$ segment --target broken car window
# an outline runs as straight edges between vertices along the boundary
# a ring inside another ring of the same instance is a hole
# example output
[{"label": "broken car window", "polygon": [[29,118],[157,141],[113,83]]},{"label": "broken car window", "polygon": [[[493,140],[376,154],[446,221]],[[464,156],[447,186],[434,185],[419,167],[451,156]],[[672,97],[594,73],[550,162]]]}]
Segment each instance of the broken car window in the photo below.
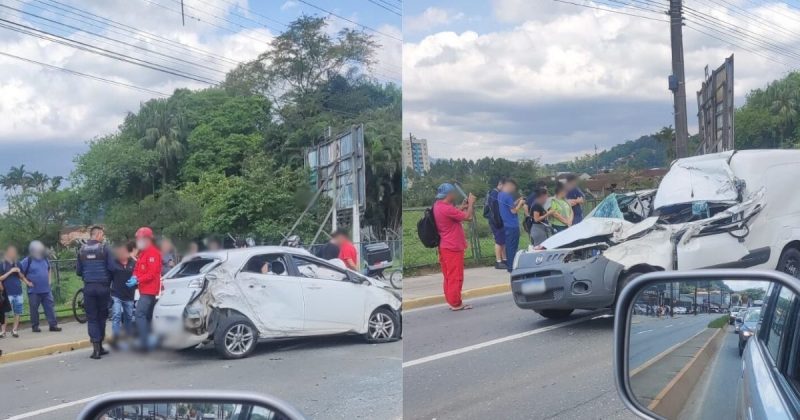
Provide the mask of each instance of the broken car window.
[{"label": "broken car window", "polygon": [[297,265],[297,268],[301,276],[308,278],[331,280],[342,281],[347,279],[347,275],[345,271],[337,269],[309,259],[301,257],[294,257]]}]

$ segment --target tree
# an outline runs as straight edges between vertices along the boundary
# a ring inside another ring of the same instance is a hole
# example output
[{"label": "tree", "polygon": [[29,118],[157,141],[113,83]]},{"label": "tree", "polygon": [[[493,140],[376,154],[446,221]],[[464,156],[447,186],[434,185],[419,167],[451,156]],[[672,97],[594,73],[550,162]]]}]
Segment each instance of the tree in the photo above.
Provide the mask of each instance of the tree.
[{"label": "tree", "polygon": [[141,136],[140,140],[145,149],[157,151],[159,165],[158,170],[162,178],[162,185],[166,185],[171,175],[177,173],[176,168],[180,159],[184,156],[184,142],[186,135],[186,128],[180,111],[171,106],[168,99],[154,99],[149,101],[141,111],[138,119]]}]

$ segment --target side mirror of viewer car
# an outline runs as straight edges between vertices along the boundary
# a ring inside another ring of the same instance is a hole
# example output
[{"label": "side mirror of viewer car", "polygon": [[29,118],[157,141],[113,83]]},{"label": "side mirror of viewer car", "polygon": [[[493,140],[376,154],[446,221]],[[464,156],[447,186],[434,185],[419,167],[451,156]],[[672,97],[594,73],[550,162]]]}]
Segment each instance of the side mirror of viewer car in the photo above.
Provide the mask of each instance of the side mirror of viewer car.
[{"label": "side mirror of viewer car", "polygon": [[[800,358],[792,356],[800,353],[800,280],[782,272],[733,269],[710,269],[679,272],[655,272],[636,277],[620,293],[615,312],[614,329],[614,370],[617,389],[625,405],[636,414],[646,419],[713,418],[792,418],[796,416],[798,391],[787,392],[781,384],[788,383],[800,366]],[[745,306],[762,298],[764,302],[759,321],[748,326],[753,331],[748,334],[735,334],[728,313],[714,313],[712,306]],[[636,305],[684,306],[690,309],[686,313],[661,315],[633,311]],[[781,360],[775,369],[772,360]]]},{"label": "side mirror of viewer car", "polygon": [[90,403],[78,416],[78,420],[101,420],[189,418],[207,418],[241,420],[302,420],[306,418],[298,411],[284,402],[272,397],[246,392],[216,391],[127,391],[105,394]]}]

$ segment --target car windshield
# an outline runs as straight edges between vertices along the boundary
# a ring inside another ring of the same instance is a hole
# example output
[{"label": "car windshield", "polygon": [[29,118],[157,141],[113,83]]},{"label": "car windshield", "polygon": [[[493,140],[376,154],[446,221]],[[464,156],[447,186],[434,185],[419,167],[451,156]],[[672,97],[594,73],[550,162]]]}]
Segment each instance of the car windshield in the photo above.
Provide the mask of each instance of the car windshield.
[{"label": "car windshield", "polygon": [[203,274],[209,271],[219,263],[218,259],[203,257],[196,257],[182,262],[168,273],[164,278],[180,278],[202,274]]},{"label": "car windshield", "polygon": [[760,319],[761,311],[759,310],[752,310],[747,312],[745,319],[746,322],[756,322]]}]

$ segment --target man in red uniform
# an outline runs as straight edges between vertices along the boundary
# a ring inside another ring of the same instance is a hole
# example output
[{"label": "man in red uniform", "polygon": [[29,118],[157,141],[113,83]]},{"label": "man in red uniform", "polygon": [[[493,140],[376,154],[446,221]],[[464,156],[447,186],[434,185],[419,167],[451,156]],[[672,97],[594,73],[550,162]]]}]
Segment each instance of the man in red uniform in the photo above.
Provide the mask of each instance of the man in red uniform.
[{"label": "man in red uniform", "polygon": [[466,203],[459,208],[454,205],[458,197],[455,188],[452,184],[446,183],[439,186],[436,197],[437,201],[433,205],[434,218],[440,238],[439,251],[439,260],[444,280],[443,286],[445,298],[452,311],[470,309],[472,307],[463,303],[461,295],[464,277],[464,256],[467,244],[462,222],[472,220],[473,210],[476,197],[470,193]]},{"label": "man in red uniform", "polygon": [[342,229],[338,229],[333,233],[332,238],[339,249],[339,253],[338,258],[343,261],[347,268],[358,272],[358,255],[357,250],[351,241],[346,230]]},{"label": "man in red uniform", "polygon": [[149,348],[150,323],[157,296],[160,292],[162,263],[161,253],[154,243],[153,232],[149,227],[142,227],[136,231],[136,246],[139,251],[138,258],[131,279],[126,283],[128,287],[134,287],[138,285],[140,296],[135,308],[135,319],[142,349]]}]

